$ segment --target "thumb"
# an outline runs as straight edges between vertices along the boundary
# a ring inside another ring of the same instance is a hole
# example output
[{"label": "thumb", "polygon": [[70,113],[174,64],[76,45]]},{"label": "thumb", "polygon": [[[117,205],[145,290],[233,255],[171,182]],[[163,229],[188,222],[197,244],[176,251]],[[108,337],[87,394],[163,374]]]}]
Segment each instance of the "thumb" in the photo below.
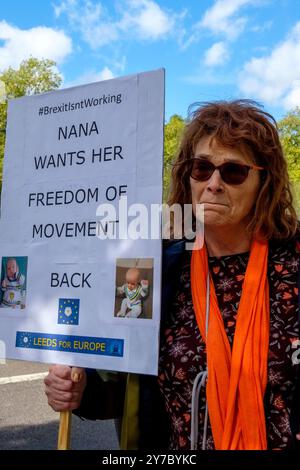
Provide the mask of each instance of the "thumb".
[{"label": "thumb", "polygon": [[71,373],[71,380],[75,383],[77,383],[81,381],[83,377],[84,368],[83,370],[83,368],[73,367],[72,366]]}]

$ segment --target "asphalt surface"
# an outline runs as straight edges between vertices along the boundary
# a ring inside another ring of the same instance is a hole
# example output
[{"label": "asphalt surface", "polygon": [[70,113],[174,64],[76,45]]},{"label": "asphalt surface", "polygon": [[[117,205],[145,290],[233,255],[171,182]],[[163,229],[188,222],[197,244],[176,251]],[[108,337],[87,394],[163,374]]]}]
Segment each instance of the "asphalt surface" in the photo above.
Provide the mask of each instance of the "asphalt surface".
[{"label": "asphalt surface", "polygon": [[[5,365],[0,363],[0,450],[41,450],[56,449],[59,423],[59,414],[55,412],[48,406],[44,390],[43,379],[13,383],[3,384],[3,378],[47,372],[48,366],[43,364],[25,362],[21,361],[7,361]],[[88,421],[72,416],[72,433],[71,448],[75,450],[87,449],[102,450],[111,450],[118,449],[118,443],[113,420],[101,421]]]}]

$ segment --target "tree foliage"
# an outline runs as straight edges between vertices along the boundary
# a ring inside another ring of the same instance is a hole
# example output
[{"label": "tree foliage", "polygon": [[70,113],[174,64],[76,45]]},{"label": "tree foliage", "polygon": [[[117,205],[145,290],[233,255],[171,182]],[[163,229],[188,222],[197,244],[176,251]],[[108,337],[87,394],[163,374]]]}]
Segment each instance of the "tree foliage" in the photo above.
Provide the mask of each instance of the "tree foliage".
[{"label": "tree foliage", "polygon": [[288,162],[289,171],[290,177],[292,181],[296,182],[300,181],[300,108],[296,108],[295,110],[290,112],[281,120],[278,123],[282,146]]},{"label": "tree foliage", "polygon": [[7,116],[7,103],[9,99],[21,97],[25,95],[31,95],[45,92],[53,90],[59,87],[61,83],[61,77],[55,70],[55,62],[47,59],[40,60],[35,58],[30,58],[27,60],[23,61],[18,69],[9,68],[0,73],[0,154],[0,181],[2,181],[2,172],[5,141],[5,135]]},{"label": "tree foliage", "polygon": [[291,111],[282,119],[278,123],[281,141],[288,164],[289,175],[293,186],[295,199],[295,203],[298,214],[300,215],[300,109],[299,107],[292,111]]},{"label": "tree foliage", "polygon": [[172,116],[167,124],[165,124],[165,131],[164,154],[164,201],[166,201],[169,192],[170,186],[170,179],[172,167],[172,162],[174,162],[178,149],[180,141],[185,124],[184,118],[176,114]]}]

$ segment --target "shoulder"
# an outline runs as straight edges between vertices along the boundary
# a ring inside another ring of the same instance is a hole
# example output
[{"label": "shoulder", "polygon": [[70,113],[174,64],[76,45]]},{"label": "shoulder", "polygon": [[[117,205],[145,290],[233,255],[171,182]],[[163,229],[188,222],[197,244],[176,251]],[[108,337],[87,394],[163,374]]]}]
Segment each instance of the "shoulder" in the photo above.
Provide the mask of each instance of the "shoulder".
[{"label": "shoulder", "polygon": [[289,283],[293,282],[300,285],[300,258],[299,254],[300,250],[300,238],[298,233],[293,239],[277,241],[273,240],[269,241],[269,252],[268,271],[273,281],[279,282],[285,282]]},{"label": "shoulder", "polygon": [[187,240],[185,239],[181,239],[179,240],[164,240],[163,243],[163,262],[166,264],[172,264],[178,260],[180,260],[185,252],[186,252],[186,246]]},{"label": "shoulder", "polygon": [[300,248],[300,228],[295,235],[295,236],[290,239],[286,240],[270,240],[269,243],[269,251],[271,256],[274,255],[281,255],[282,259],[284,260],[287,255],[287,257],[292,256],[296,256],[294,257],[299,258]]},{"label": "shoulder", "polygon": [[164,240],[163,243],[163,254],[167,256],[170,256],[182,253],[185,249],[185,247],[186,239],[182,239],[178,240]]},{"label": "shoulder", "polygon": [[171,280],[178,277],[178,271],[182,265],[185,253],[186,253],[186,242],[185,238],[180,240],[170,241],[164,242],[163,247],[162,272],[163,280]]},{"label": "shoulder", "polygon": [[175,289],[180,277],[180,272],[182,264],[186,246],[185,245],[186,239],[181,240],[163,241],[163,248],[162,271],[162,286],[161,309],[162,314],[161,316],[162,320],[166,319],[168,313],[170,309],[169,308],[173,298]]}]

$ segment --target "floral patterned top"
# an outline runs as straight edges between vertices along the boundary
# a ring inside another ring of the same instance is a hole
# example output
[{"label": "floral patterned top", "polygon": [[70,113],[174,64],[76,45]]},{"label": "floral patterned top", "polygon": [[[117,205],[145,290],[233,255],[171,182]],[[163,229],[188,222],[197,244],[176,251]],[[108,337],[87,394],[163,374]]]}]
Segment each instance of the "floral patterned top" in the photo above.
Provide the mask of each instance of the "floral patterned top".
[{"label": "floral patterned top", "polygon": [[[274,245],[269,248],[268,276],[270,289],[270,335],[268,369],[268,384],[265,396],[265,409],[268,444],[269,449],[286,449],[292,445],[292,436],[289,419],[298,370],[298,366],[293,359],[299,339],[297,274],[299,267],[299,257],[293,243],[284,246]],[[171,424],[171,434],[169,448],[186,450],[190,449],[191,414],[191,403],[193,383],[196,376],[199,372],[206,370],[206,361],[205,344],[199,331],[193,307],[190,280],[190,262],[191,252],[185,252],[181,270],[179,287],[167,322],[163,330],[158,382]],[[209,258],[209,265],[226,331],[231,345],[233,344],[237,312],[241,295],[243,281],[249,256],[249,252],[236,255]],[[202,447],[204,421],[206,401],[204,388],[202,388],[199,403],[199,434],[198,449]],[[215,449],[210,425],[208,425],[206,449]]]}]

